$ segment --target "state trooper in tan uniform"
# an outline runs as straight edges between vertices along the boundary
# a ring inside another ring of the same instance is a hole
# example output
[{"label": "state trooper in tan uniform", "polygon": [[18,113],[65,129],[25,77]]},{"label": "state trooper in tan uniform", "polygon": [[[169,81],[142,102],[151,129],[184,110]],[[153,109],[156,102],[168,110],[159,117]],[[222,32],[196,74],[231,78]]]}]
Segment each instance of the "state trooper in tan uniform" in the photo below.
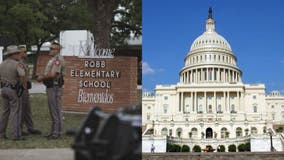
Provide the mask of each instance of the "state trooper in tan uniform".
[{"label": "state trooper in tan uniform", "polygon": [[60,54],[61,47],[60,44],[56,43],[52,43],[50,47],[50,54],[52,57],[48,62],[45,68],[44,75],[40,76],[38,76],[37,80],[39,81],[43,81],[43,82],[46,86],[48,101],[49,110],[52,122],[50,135],[49,134],[45,136],[49,139],[56,139],[61,138],[62,134],[62,120],[61,105],[62,87],[64,83],[63,76],[64,69],[65,67],[65,63],[63,58]]},{"label": "state trooper in tan uniform", "polygon": [[[21,60],[19,61],[24,67],[27,79],[27,89],[23,90],[22,99],[22,116],[21,125],[22,135],[24,136],[29,134],[27,133],[34,134],[41,134],[41,131],[36,129],[34,129],[34,125],[33,123],[31,110],[29,94],[29,89],[31,89],[31,81],[29,81],[28,76],[29,75],[28,66],[24,61],[26,59],[27,55],[26,50],[26,46],[24,45],[17,46],[21,52],[20,51]],[[26,126],[28,133],[26,132],[24,132],[23,127]]]},{"label": "state trooper in tan uniform", "polygon": [[20,50],[18,50],[18,46],[12,45],[7,47],[7,51],[6,54],[8,57],[0,66],[1,93],[2,101],[2,105],[3,109],[0,124],[0,139],[7,139],[6,130],[8,123],[10,111],[12,115],[13,136],[13,140],[25,140],[21,136],[21,131],[20,127],[21,119],[21,96],[23,89],[26,89],[26,80],[24,68],[22,64],[18,62],[20,59]]}]

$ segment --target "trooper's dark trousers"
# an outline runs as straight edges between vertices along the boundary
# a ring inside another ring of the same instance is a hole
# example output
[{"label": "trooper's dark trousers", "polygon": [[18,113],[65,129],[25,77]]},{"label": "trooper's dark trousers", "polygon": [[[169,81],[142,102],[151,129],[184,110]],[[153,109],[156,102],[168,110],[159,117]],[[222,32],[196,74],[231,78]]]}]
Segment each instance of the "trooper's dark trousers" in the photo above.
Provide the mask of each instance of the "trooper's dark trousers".
[{"label": "trooper's dark trousers", "polygon": [[57,86],[54,87],[45,89],[47,90],[48,103],[49,111],[52,123],[51,126],[51,134],[55,135],[56,136],[61,136],[62,134],[62,117],[61,108],[61,104],[62,88]]},{"label": "trooper's dark trousers", "polygon": [[9,87],[4,87],[1,89],[2,105],[3,109],[0,124],[0,137],[6,136],[6,130],[8,123],[10,112],[11,112],[12,119],[13,133],[13,138],[15,138],[16,139],[21,137],[21,131],[20,127],[21,119],[21,98],[18,97],[16,92],[17,91]]},{"label": "trooper's dark trousers", "polygon": [[28,89],[26,89],[23,91],[22,98],[22,116],[21,129],[22,127],[22,130],[25,125],[28,130],[32,130],[34,126],[32,118],[31,107],[30,102],[29,93]]}]

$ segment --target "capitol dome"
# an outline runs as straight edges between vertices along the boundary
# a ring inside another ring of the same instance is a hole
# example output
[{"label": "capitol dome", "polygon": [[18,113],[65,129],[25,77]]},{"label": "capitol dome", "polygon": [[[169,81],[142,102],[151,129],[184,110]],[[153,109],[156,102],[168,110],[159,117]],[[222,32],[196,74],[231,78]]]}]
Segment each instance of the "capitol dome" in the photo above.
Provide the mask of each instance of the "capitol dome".
[{"label": "capitol dome", "polygon": [[206,29],[204,33],[195,39],[190,48],[189,52],[185,58],[185,65],[180,72],[181,83],[205,83],[203,82],[209,83],[213,82],[222,83],[236,83],[241,82],[241,70],[236,66],[237,59],[233,53],[230,45],[226,39],[215,31],[215,22],[212,16],[212,10],[210,7],[208,18],[206,21]]},{"label": "capitol dome", "polygon": [[[190,51],[192,52],[204,49],[218,49],[230,52],[232,52],[231,48],[229,44],[225,38],[218,34],[215,30],[211,31],[210,30],[206,30],[204,33],[194,40],[194,41],[191,46]],[[208,19],[208,21],[212,21],[212,19]]]}]

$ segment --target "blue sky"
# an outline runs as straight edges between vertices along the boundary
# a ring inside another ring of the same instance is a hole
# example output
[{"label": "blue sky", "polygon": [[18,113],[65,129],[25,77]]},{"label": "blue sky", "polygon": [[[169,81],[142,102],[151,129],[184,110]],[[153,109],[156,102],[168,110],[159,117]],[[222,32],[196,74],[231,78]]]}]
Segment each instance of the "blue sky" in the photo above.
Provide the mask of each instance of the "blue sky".
[{"label": "blue sky", "polygon": [[248,84],[255,83],[264,83],[266,86],[266,94],[273,90],[280,90],[284,95],[284,0],[265,0],[261,1],[253,0],[161,0],[143,0],[143,91],[154,91],[155,85],[160,84],[176,84],[179,80],[179,71],[184,65],[184,57],[189,51],[192,42],[201,34],[205,31],[205,21],[208,15],[208,9],[211,5],[213,9],[213,17],[216,23],[216,31],[224,37],[230,44],[234,54],[237,58],[237,64],[243,73],[242,79],[244,83]]}]

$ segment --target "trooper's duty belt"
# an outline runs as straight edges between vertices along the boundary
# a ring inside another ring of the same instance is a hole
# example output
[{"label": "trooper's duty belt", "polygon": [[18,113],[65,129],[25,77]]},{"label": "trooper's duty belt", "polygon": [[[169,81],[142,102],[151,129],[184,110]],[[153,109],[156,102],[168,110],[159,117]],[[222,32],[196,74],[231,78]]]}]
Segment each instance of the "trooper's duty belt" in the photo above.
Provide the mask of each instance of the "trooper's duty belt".
[{"label": "trooper's duty belt", "polygon": [[9,83],[5,83],[1,82],[1,88],[6,87],[13,88],[11,89],[16,89],[16,85],[14,84]]}]

